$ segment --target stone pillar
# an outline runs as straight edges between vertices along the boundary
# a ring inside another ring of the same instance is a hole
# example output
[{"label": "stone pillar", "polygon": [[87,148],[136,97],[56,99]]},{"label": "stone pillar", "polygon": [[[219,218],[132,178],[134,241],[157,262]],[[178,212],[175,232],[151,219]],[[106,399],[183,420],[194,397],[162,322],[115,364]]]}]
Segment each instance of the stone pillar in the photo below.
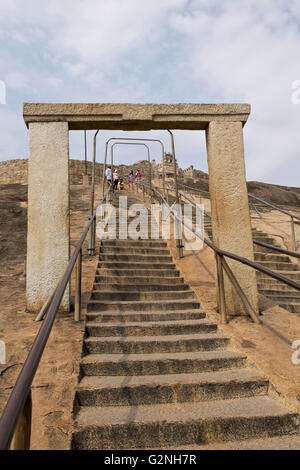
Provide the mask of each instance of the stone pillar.
[{"label": "stone pillar", "polygon": [[[222,249],[253,260],[254,256],[251,226],[247,192],[244,156],[243,129],[242,122],[214,122],[209,123],[206,133],[210,191],[213,238],[215,245]],[[226,258],[228,263],[255,310],[258,312],[258,296],[256,276],[255,270],[238,262]],[[245,314],[244,306],[224,273],[225,281],[227,311],[229,315]]]},{"label": "stone pillar", "polygon": [[[62,275],[69,260],[70,250],[69,196],[69,149],[68,122],[41,122],[29,124],[30,144],[30,153],[28,173],[28,225],[27,248],[27,277],[26,284],[27,310],[31,312],[38,312],[46,301]],[[60,310],[69,311],[69,289],[67,288]]]}]

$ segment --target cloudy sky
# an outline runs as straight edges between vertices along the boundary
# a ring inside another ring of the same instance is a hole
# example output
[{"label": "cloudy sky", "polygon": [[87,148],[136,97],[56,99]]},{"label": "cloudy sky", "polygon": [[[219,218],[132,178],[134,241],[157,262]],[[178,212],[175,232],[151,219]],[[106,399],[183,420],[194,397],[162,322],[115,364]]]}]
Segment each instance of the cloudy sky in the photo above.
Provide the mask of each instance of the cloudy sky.
[{"label": "cloudy sky", "polygon": [[[28,157],[28,134],[22,118],[22,102],[148,102],[161,103],[182,102],[205,103],[246,102],[252,105],[252,112],[245,129],[245,148],[247,179],[300,187],[300,104],[292,104],[300,100],[300,95],[291,85],[300,78],[300,0],[126,0],[0,0],[0,80],[6,84],[6,104],[0,104],[0,160]],[[183,168],[192,164],[197,168],[206,170],[205,137],[203,132],[175,132],[176,155]],[[117,148],[115,153],[117,162],[129,162],[147,157],[142,149],[125,146]],[[83,133],[70,132],[70,158],[84,158]],[[106,140],[110,137],[128,135],[122,132],[110,132],[99,133],[97,159],[101,161]],[[162,139],[169,151],[170,144],[167,132],[152,132],[137,135]],[[151,158],[160,159],[160,147],[154,143],[151,147]],[[88,132],[88,158],[91,159],[91,144],[93,133]]]}]

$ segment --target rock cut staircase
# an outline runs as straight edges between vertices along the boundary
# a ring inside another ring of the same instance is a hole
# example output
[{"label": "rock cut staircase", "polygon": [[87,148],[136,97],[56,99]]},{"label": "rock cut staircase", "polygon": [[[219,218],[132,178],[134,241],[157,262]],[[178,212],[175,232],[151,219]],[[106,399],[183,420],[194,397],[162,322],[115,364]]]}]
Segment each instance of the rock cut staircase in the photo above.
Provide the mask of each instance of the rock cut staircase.
[{"label": "rock cut staircase", "polygon": [[[263,273],[257,272],[257,281],[259,293],[264,295],[272,300],[283,308],[300,317],[300,292],[277,280]],[[274,271],[300,283],[300,268],[294,259],[273,250],[254,244],[254,260],[260,264]],[[266,233],[253,228],[252,233],[254,239],[276,247],[280,247],[274,238]],[[212,228],[211,219],[205,215],[205,230],[212,240]]]},{"label": "rock cut staircase", "polygon": [[89,304],[86,322],[83,355],[80,366],[80,378],[74,403],[74,429],[72,439],[72,449],[116,449],[178,448],[186,446],[218,445],[218,442],[237,441],[254,438],[259,439],[298,434],[299,417],[270,396],[268,379],[249,363],[246,356],[231,349],[229,339],[218,332],[218,326],[208,320],[195,294],[182,277],[172,259],[165,240],[102,240],[99,256],[99,263]]}]

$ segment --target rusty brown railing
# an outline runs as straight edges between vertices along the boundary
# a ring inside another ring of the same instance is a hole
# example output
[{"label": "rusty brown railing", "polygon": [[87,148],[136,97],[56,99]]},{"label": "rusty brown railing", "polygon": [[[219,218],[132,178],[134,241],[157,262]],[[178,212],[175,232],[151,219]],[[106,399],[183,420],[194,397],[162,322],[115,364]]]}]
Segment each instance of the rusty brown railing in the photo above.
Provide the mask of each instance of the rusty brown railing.
[{"label": "rusty brown railing", "polygon": [[[287,250],[283,248],[277,247],[273,245],[253,239],[253,243],[259,246],[261,246],[280,253],[283,254],[300,259],[300,253],[296,251]],[[179,191],[180,196],[186,199],[187,200],[193,205],[203,212],[205,216],[209,217],[210,219],[212,218],[211,214],[206,211],[203,209],[196,203],[186,195],[184,193],[180,192]],[[174,189],[173,189],[168,188],[172,191],[174,191]]]},{"label": "rusty brown railing", "polygon": [[[251,193],[248,193],[248,197],[257,201],[261,203],[290,217],[291,221],[291,232],[293,248],[294,252],[296,252],[297,246],[296,242],[295,227],[295,223],[294,221],[295,219],[300,221],[300,217],[290,212],[280,208],[256,196]],[[185,185],[181,183],[177,183],[182,187],[187,188],[194,191],[195,192],[201,193],[210,194],[209,191],[202,190]],[[252,201],[250,201],[250,203],[251,207],[255,210],[261,219],[263,218],[262,214],[260,212]]]},{"label": "rusty brown railing", "polygon": [[[217,247],[209,240],[199,233],[179,217],[155,186],[152,186],[152,189],[164,203],[174,218],[192,232],[199,238],[209,247],[215,252],[217,265],[218,287],[218,301],[221,317],[221,323],[227,323],[227,316],[225,298],[224,276],[223,269],[243,303],[246,311],[255,323],[261,323],[261,321],[238,282],[234,274],[228,264],[225,258],[228,258],[234,260],[250,267],[269,276],[290,286],[300,291],[300,283],[297,282],[273,271],[256,262],[232,253],[222,250]],[[141,187],[144,183],[136,183]],[[193,205],[198,205],[192,201]]]},{"label": "rusty brown railing", "polygon": [[[14,450],[28,450],[30,446],[31,422],[31,386],[33,381],[44,350],[48,340],[56,315],[75,266],[81,258],[83,244],[90,229],[93,229],[94,222],[96,218],[97,211],[104,201],[111,189],[111,185],[107,192],[103,197],[92,215],[70,260],[59,284],[55,289],[48,307],[45,312],[45,318],[19,375],[3,413],[0,422],[0,450],[6,450],[10,448]],[[77,305],[81,298],[81,282],[77,283],[77,288],[75,298]],[[81,279],[81,269],[78,268],[76,275],[77,280]]]}]

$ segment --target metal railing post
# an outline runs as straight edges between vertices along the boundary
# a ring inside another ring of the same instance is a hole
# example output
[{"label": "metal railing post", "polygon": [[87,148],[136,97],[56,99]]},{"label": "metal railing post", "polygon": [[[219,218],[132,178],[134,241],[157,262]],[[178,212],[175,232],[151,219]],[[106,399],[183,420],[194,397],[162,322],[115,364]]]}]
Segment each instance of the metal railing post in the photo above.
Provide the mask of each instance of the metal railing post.
[{"label": "metal railing post", "polygon": [[[170,130],[166,130],[169,132],[171,139],[171,145],[173,158],[174,170],[175,193],[176,197],[176,204],[180,205],[179,204],[179,197],[178,186],[177,173],[177,169],[175,151],[174,137],[172,132]],[[176,242],[178,258],[182,258],[182,239],[177,238]]]},{"label": "metal railing post", "polygon": [[[94,137],[93,148],[93,154],[92,175],[92,180],[91,201],[91,216],[93,216],[94,210],[95,187],[95,174],[96,154],[96,141],[99,130],[95,133]],[[94,225],[95,221],[93,221],[93,222],[90,233],[90,241],[88,250],[90,255],[94,255],[95,245],[95,230]]]},{"label": "metal railing post", "polygon": [[[163,191],[165,196],[165,152],[164,145],[162,141],[158,139],[138,138],[127,138],[129,137],[124,138],[118,137],[113,137],[115,138],[110,138],[106,143],[105,157],[104,164],[104,170],[103,175],[104,175],[106,167],[107,156],[108,146],[109,143],[114,140],[118,140],[139,141],[156,142],[160,143],[162,150],[162,157],[163,177]],[[150,169],[151,181],[152,179],[152,165],[149,158]],[[104,183],[103,185],[103,193],[104,191]],[[151,182],[150,185],[151,187]]]},{"label": "metal railing post", "polygon": [[85,132],[87,132],[85,129],[84,133],[85,155],[85,176],[89,175],[88,174],[87,161],[87,133]]},{"label": "metal railing post", "polygon": [[105,187],[105,173],[107,164],[107,160],[108,144],[109,143],[107,140],[105,150],[105,155],[103,169],[103,173],[102,190],[102,196],[104,195]]},{"label": "metal railing post", "polygon": [[227,321],[225,294],[224,276],[223,273],[222,260],[221,256],[216,253],[217,277],[218,284],[217,286],[218,294],[218,298],[219,302],[218,303],[219,311],[221,318],[221,324],[225,324],[228,322]]},{"label": "metal railing post", "polygon": [[260,324],[261,322],[255,311],[237,280],[234,274],[230,268],[226,260],[222,256],[221,261],[222,265],[227,275],[236,291],[240,297],[245,307],[247,312],[252,319],[255,323]]},{"label": "metal railing post", "polygon": [[94,222],[95,222],[93,218],[93,221],[90,227],[89,240],[89,247],[88,249],[89,255],[93,255],[94,253],[95,246],[94,245]]},{"label": "metal railing post", "polygon": [[81,320],[81,309],[82,287],[82,249],[81,249],[78,256],[77,262],[75,268],[75,304],[74,319],[77,323]]},{"label": "metal railing post", "polygon": [[31,431],[32,413],[32,403],[31,388],[28,395],[21,413],[19,417],[18,421],[10,446],[10,450],[30,450]]},{"label": "metal railing post", "polygon": [[291,223],[292,239],[293,247],[293,251],[296,251],[296,243],[295,228],[294,219],[295,218],[291,217]]},{"label": "metal railing post", "polygon": [[[115,142],[111,147],[111,163],[113,166],[113,157],[114,147],[117,145],[127,145],[144,146],[147,150],[149,169],[149,178],[150,188],[152,188],[152,167],[150,157],[150,150],[149,146],[144,143],[134,142]],[[137,185],[135,188],[131,189],[137,193]],[[146,139],[135,139],[138,140],[148,140]],[[119,139],[122,140],[128,140],[126,139]],[[134,139],[127,139],[130,140],[136,140]],[[152,195],[151,197],[151,202],[152,200]]]},{"label": "metal railing post", "polygon": [[255,205],[252,201],[250,201],[250,205],[255,211],[259,216],[261,220],[262,218],[263,220],[263,217],[261,213],[259,211]]}]

